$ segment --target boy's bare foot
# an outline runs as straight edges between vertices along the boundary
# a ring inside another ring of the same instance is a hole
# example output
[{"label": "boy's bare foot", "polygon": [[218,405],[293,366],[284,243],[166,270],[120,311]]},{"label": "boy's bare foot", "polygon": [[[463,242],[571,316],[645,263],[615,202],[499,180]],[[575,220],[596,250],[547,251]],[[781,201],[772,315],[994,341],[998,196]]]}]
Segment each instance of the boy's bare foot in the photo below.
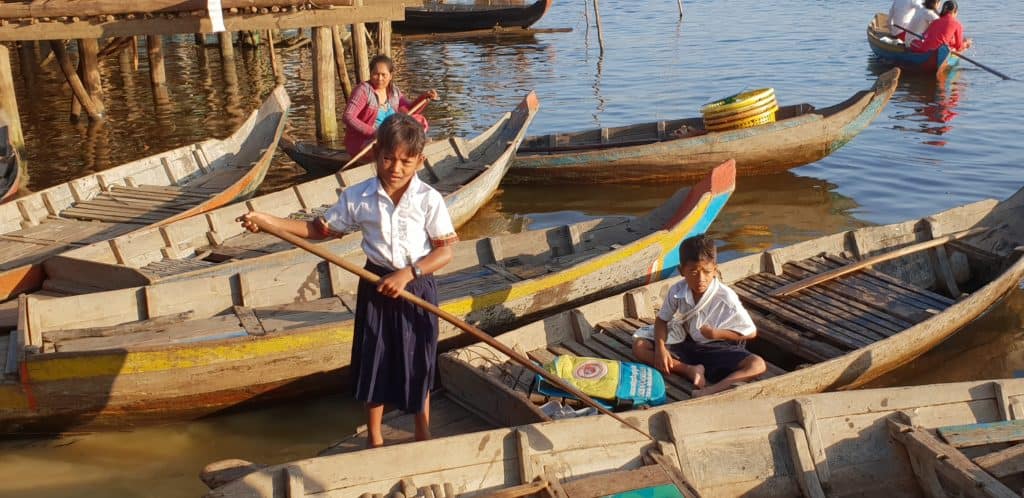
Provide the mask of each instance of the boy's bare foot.
[{"label": "boy's bare foot", "polygon": [[703,389],[706,384],[705,373],[705,369],[703,365],[700,364],[689,367],[691,380],[697,390]]}]

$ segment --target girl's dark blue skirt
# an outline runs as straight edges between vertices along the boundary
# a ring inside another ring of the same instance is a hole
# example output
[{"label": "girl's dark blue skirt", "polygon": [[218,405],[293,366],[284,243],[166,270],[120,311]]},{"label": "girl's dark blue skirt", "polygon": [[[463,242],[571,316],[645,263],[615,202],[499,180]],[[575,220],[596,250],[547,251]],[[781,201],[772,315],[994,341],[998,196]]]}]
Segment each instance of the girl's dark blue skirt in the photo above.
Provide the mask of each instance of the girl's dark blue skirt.
[{"label": "girl's dark blue skirt", "polygon": [[[422,411],[426,397],[433,385],[435,372],[438,331],[438,317],[401,298],[391,298],[378,293],[375,285],[361,279],[358,288],[351,366],[355,381],[355,396],[357,400],[375,404],[382,403],[413,413]],[[437,304],[436,282],[432,275],[428,275],[411,281],[406,287],[407,291],[431,303]],[[380,276],[388,275],[392,270],[367,262],[366,269]]]}]

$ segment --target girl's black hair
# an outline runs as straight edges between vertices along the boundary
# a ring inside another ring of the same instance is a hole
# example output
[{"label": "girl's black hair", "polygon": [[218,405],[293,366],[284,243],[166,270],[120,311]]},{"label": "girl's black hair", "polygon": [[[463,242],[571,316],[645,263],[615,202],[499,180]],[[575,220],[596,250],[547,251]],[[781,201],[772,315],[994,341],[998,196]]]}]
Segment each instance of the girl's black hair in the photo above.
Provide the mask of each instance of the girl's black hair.
[{"label": "girl's black hair", "polygon": [[940,12],[940,16],[944,16],[949,13],[958,11],[958,6],[956,0],[946,0],[943,4]]}]

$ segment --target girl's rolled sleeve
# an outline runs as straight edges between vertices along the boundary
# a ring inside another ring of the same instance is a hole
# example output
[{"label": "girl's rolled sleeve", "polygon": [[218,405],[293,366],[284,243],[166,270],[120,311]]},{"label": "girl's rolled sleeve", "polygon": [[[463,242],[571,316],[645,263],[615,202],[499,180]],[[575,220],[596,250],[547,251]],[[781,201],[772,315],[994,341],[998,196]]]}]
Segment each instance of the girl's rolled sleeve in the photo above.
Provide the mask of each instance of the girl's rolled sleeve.
[{"label": "girl's rolled sleeve", "polygon": [[455,244],[459,239],[441,193],[432,190],[428,198],[427,215],[425,219],[426,229],[430,242],[432,248],[446,247]]}]

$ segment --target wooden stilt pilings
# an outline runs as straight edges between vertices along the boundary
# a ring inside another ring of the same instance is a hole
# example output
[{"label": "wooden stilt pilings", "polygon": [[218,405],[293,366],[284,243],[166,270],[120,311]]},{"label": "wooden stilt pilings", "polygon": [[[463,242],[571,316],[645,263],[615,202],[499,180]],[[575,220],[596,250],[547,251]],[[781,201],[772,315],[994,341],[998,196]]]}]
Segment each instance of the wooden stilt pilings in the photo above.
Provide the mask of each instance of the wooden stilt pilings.
[{"label": "wooden stilt pilings", "polygon": [[152,86],[154,98],[158,103],[163,103],[169,100],[169,92],[167,86],[166,74],[163,50],[163,40],[161,36],[157,35],[149,35],[147,38],[147,54],[149,62],[150,80]]},{"label": "wooden stilt pilings", "polygon": [[67,53],[63,40],[50,40],[49,43],[59,65],[75,96],[89,115],[90,119],[99,120],[103,118],[102,113],[99,111],[86,90],[75,69]]},{"label": "wooden stilt pilings", "polygon": [[11,68],[9,50],[6,45],[0,44],[0,115],[4,116],[8,124],[8,138],[20,157],[25,158],[24,152],[25,145],[16,98],[14,90],[13,75]]},{"label": "wooden stilt pilings", "polygon": [[[353,61],[357,82],[368,81],[370,72],[369,63],[369,57],[367,43],[367,32],[365,23],[354,23],[351,28],[351,36],[353,48]],[[362,0],[356,0],[356,6],[363,6]]]},{"label": "wooden stilt pilings", "polygon": [[273,30],[267,30],[268,49],[272,70],[275,77],[275,82],[280,85],[284,85],[285,80],[282,68],[280,62],[277,58],[274,43],[274,37]]},{"label": "wooden stilt pilings", "polygon": [[36,91],[36,74],[39,68],[37,54],[34,41],[21,41],[18,47],[20,63],[20,72],[25,84],[25,88],[32,92]]},{"label": "wooden stilt pilings", "polygon": [[316,134],[321,140],[332,141],[337,138],[338,130],[336,112],[334,72],[335,62],[331,29],[327,27],[314,27],[312,41],[314,86],[314,97],[317,102],[316,111]]},{"label": "wooden stilt pilings", "polygon": [[83,39],[78,41],[79,53],[79,66],[81,71],[84,87],[89,94],[97,108],[98,112],[105,113],[105,107],[102,100],[103,96],[102,83],[98,62],[99,44],[97,39]]},{"label": "wooden stilt pilings", "polygon": [[379,23],[378,34],[378,44],[380,53],[389,57],[392,57],[391,41],[392,35],[392,25],[390,20],[383,20]]},{"label": "wooden stilt pilings", "polygon": [[332,26],[331,31],[337,72],[342,88],[344,97],[347,101],[352,91],[352,83],[349,77],[346,60],[344,53],[344,44],[342,43],[340,26]]},{"label": "wooden stilt pilings", "polygon": [[194,33],[194,41],[196,45],[201,46],[205,46],[206,40],[206,35],[202,33]]},{"label": "wooden stilt pilings", "polygon": [[222,59],[234,59],[234,50],[232,34],[231,32],[222,32],[218,34]]}]

